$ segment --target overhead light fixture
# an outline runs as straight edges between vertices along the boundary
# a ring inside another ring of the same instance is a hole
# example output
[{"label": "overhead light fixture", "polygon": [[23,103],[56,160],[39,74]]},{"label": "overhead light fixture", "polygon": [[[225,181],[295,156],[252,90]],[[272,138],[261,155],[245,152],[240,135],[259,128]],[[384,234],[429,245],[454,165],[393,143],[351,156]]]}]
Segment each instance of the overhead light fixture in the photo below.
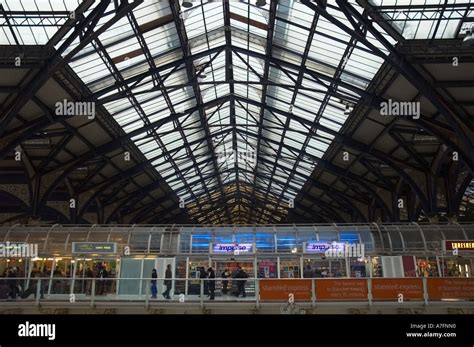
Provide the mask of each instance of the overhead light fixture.
[{"label": "overhead light fixture", "polygon": [[191,8],[193,5],[191,1],[183,1],[182,6],[186,8]]},{"label": "overhead light fixture", "polygon": [[472,27],[468,29],[466,33],[466,37],[463,40],[463,45],[468,46],[470,46],[474,44],[474,27]]},{"label": "overhead light fixture", "polygon": [[261,7],[266,6],[267,4],[266,0],[257,0],[256,2],[256,6]]},{"label": "overhead light fixture", "polygon": [[203,73],[199,73],[198,76],[198,78],[204,79],[208,76],[207,75]]}]

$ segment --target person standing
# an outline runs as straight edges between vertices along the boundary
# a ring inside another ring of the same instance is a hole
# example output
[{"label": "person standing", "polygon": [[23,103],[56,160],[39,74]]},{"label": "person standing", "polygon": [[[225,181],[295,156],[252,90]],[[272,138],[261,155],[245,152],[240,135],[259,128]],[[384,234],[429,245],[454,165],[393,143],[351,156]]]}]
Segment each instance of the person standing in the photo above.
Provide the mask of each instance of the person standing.
[{"label": "person standing", "polygon": [[85,291],[86,295],[91,295],[92,284],[93,278],[93,272],[90,268],[89,265],[86,269],[84,274],[86,279],[85,282]]},{"label": "person standing", "polygon": [[171,266],[169,263],[165,272],[165,276],[164,285],[166,286],[166,290],[167,291],[163,292],[163,297],[164,295],[165,299],[171,299],[170,294],[170,293],[172,286],[172,279],[171,281],[172,275]]},{"label": "person standing", "polygon": [[222,293],[223,295],[227,295],[228,291],[228,282],[227,278],[231,277],[230,276],[229,270],[227,268],[222,272],[221,277],[223,278],[222,283]]},{"label": "person standing", "polygon": [[212,267],[209,267],[208,270],[208,287],[210,298],[210,300],[214,300],[215,298],[215,278],[216,278],[214,270],[213,271]]},{"label": "person standing", "polygon": [[16,278],[17,276],[16,267],[12,267],[8,273],[8,284],[11,298],[14,299],[16,299],[18,287],[17,289],[17,282]]},{"label": "person standing", "polygon": [[154,270],[153,268],[151,278],[152,276],[151,285],[151,291],[152,295],[151,297],[152,299],[156,299],[157,297],[157,272],[155,268]]},{"label": "person standing", "polygon": [[243,298],[247,297],[246,296],[245,289],[246,278],[248,278],[248,274],[240,267],[239,266],[239,270],[235,277],[236,277],[237,281],[237,286],[238,290],[237,297],[239,297],[241,293]]},{"label": "person standing", "polygon": [[200,269],[200,273],[199,278],[200,276],[201,282],[199,283],[203,282],[204,290],[204,294],[208,296],[209,296],[208,291],[207,281],[205,279],[207,278],[207,274],[204,267],[201,267]]},{"label": "person standing", "polygon": [[99,295],[106,295],[107,293],[108,276],[108,272],[105,266],[101,265],[101,267],[99,271],[100,284],[99,289],[100,287]]},{"label": "person standing", "polygon": [[306,278],[313,278],[314,276],[314,274],[312,270],[310,265],[307,265],[303,273],[303,277]]}]

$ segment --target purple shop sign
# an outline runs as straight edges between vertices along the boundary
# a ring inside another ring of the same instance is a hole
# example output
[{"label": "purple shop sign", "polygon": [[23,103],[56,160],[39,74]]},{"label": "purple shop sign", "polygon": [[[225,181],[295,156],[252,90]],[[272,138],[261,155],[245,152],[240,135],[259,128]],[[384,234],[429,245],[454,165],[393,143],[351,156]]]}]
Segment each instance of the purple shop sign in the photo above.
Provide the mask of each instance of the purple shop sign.
[{"label": "purple shop sign", "polygon": [[335,243],[337,242],[331,243],[314,243],[308,242],[310,243],[306,243],[305,252],[306,253],[325,253],[326,251],[327,250],[331,248],[331,249],[340,250],[338,249],[344,250],[344,243]]},{"label": "purple shop sign", "polygon": [[254,248],[252,243],[219,243],[217,244],[213,244],[212,249],[212,253],[219,253],[223,254],[232,253],[232,254],[236,252],[241,253],[253,253]]}]

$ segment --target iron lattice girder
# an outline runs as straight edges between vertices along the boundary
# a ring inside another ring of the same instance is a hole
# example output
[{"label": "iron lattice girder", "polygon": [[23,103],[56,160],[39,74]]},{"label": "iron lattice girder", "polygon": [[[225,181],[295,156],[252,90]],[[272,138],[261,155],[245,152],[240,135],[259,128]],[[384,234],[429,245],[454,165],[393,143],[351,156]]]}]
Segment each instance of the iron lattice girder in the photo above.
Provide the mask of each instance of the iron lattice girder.
[{"label": "iron lattice girder", "polygon": [[[337,79],[331,78],[313,71],[305,69],[304,72],[315,77],[319,80],[325,80],[329,83],[335,83],[335,84],[352,90],[362,96],[359,102],[379,111],[381,102],[387,102],[384,98],[378,97],[373,94],[352,86]],[[446,129],[450,125],[445,123],[443,126],[437,126],[430,120],[430,122],[420,119],[412,122],[422,127],[448,144],[455,150],[463,151],[455,142]],[[233,52],[239,52],[262,59],[269,59],[278,63],[275,67],[284,66],[288,66],[295,70],[299,70],[303,68],[274,58],[267,58],[263,54],[249,51],[243,48],[237,47],[232,47]],[[467,156],[462,156],[461,160],[465,162],[470,168],[474,169],[474,162]],[[211,49],[209,52],[219,54],[226,46],[222,46]],[[328,89],[327,93],[331,94],[340,98],[345,99],[342,95],[335,93]],[[108,97],[114,98],[119,97],[119,95],[112,95]],[[227,83],[226,81],[219,81],[215,83]],[[302,89],[299,85],[292,88]],[[244,83],[261,83],[259,82],[241,82]],[[231,81],[229,83],[240,83],[237,81]],[[110,91],[110,88],[105,88],[104,91]],[[130,79],[131,81],[135,80],[137,76]],[[262,81],[263,85],[265,86],[266,81]],[[102,91],[98,91],[97,93],[102,94]],[[101,102],[104,100],[100,100],[97,102]],[[113,86],[112,90],[116,88]],[[156,89],[156,87],[149,90]],[[200,53],[198,56],[202,56]]]},{"label": "iron lattice girder", "polygon": [[[61,170],[65,168],[72,168],[98,156],[104,155],[110,152],[114,151],[131,142],[131,138],[139,135],[152,129],[156,129],[169,122],[177,119],[184,115],[182,114],[173,114],[163,118],[111,141],[97,147],[94,153],[88,152],[77,158],[71,160],[61,165],[60,167],[52,168],[46,172]],[[315,128],[336,137],[336,141],[348,147],[375,157],[389,165],[394,166],[412,169],[417,169],[402,162],[386,157],[386,153],[381,153],[358,141],[354,140],[350,137],[330,129],[318,123]],[[272,112],[288,117],[297,121],[301,124],[310,127],[315,126],[314,122],[298,116],[275,108],[268,105],[261,104],[260,102],[235,95],[228,95],[213,100],[200,106],[196,106],[186,111],[185,114],[192,113],[202,108],[209,107],[216,104],[233,99],[259,107],[263,107]]]},{"label": "iron lattice girder", "polygon": [[[176,70],[170,72],[167,76],[168,78],[173,72],[177,72],[179,67],[213,54],[219,55],[221,52],[230,51],[243,54],[260,59],[280,70],[284,67],[303,73],[312,77],[325,88],[324,92],[345,100],[352,102],[357,101],[352,97],[333,90],[328,90],[328,85],[323,83],[333,83],[350,91],[360,96],[359,102],[378,108],[383,100],[372,93],[336,78],[321,73],[274,57],[267,56],[261,53],[249,50],[245,48],[234,46],[229,44],[211,48],[205,51],[197,53],[170,63],[160,66],[147,72],[141,73],[127,79],[120,83],[114,84],[104,88],[96,92],[83,100],[88,101],[97,99],[99,103],[105,103],[122,98],[125,95],[117,90],[125,85],[132,85],[135,89],[143,86],[138,83],[155,71],[165,71],[175,68]],[[213,83],[215,82],[198,82],[191,79],[185,84],[165,87],[168,89],[177,89],[187,85]],[[261,83],[265,86],[269,83],[263,78],[259,81],[245,81],[244,84]],[[160,86],[156,86],[140,93],[146,93],[158,90]],[[239,81],[217,81],[214,83],[239,83]],[[305,89],[300,85],[296,85],[292,88]],[[104,94],[109,94],[102,99],[98,99]],[[110,93],[116,90],[116,93]]]},{"label": "iron lattice girder", "polygon": [[[210,137],[208,136],[207,135],[204,139],[205,141],[209,141]],[[224,81],[220,82],[219,80],[219,83],[235,83],[233,82]],[[228,100],[234,101],[236,100],[235,96]],[[261,136],[258,136],[258,140],[260,143],[261,139]],[[243,102],[248,102],[248,100],[246,99],[240,99],[242,100],[246,100]],[[199,112],[202,112],[202,108],[199,108]],[[195,83],[191,83],[196,86],[199,84]],[[206,128],[208,127],[204,124],[203,123],[204,128]],[[292,87],[295,89],[299,87],[297,86]],[[399,166],[399,163],[396,163],[396,166]],[[347,8],[345,12],[347,16]],[[233,134],[237,134],[239,132],[236,132]],[[262,109],[262,114],[263,112],[263,106]],[[268,60],[266,60],[268,64]],[[263,104],[264,102],[260,103]],[[225,46],[228,47],[228,45]],[[206,52],[205,52],[206,54],[208,53]],[[294,148],[293,151],[295,151]],[[214,158],[214,157],[215,156],[211,157]],[[244,81],[243,83],[245,83]],[[350,147],[349,145],[348,147]],[[382,154],[384,154],[383,152]],[[294,120],[294,117],[293,118]],[[248,134],[247,135],[248,137]],[[202,140],[201,141],[202,143]]]},{"label": "iron lattice girder", "polygon": [[[332,16],[323,8],[307,0],[302,0],[303,3],[349,35],[356,38],[372,51],[376,55],[386,60],[426,97],[439,111],[445,118],[447,122],[453,129],[456,136],[455,142],[459,142],[459,146],[463,154],[467,160],[474,151],[474,147],[468,133],[470,132],[468,126],[459,121],[458,117],[453,113],[446,101],[416,69],[401,55],[393,45],[389,43],[381,33],[375,29],[371,22],[357,11],[353,6],[345,1],[337,0],[336,1],[340,9],[344,9],[344,14],[359,23],[364,25],[364,28],[369,32],[386,48],[390,55],[386,54],[369,41],[366,36],[359,32],[354,28],[350,28],[336,18]],[[469,165],[472,171],[474,166]]]},{"label": "iron lattice girder", "polygon": [[[114,16],[105,23],[98,29],[94,31],[94,28],[103,15],[110,2],[107,0],[102,0],[91,12],[85,19],[79,22],[82,14],[92,5],[93,1],[89,0],[85,0],[77,9],[75,18],[71,24],[76,24],[75,28],[71,34],[56,51],[51,59],[50,58],[28,84],[23,91],[13,102],[13,103],[0,120],[0,136],[2,136],[8,125],[11,121],[31,98],[46,82],[54,73],[67,64],[72,57],[118,21],[124,16],[143,2],[143,0],[138,0],[120,7]],[[82,35],[79,44],[64,57],[61,56],[68,47]]]},{"label": "iron lattice girder", "polygon": [[[331,188],[323,183],[316,180],[311,177],[307,178],[314,186],[323,190],[328,191],[328,195],[332,200],[342,206],[339,199],[346,201],[346,207],[349,206],[351,207],[346,211],[349,213],[354,209],[363,220],[365,218],[355,205],[353,204],[351,200],[355,200],[367,205],[368,205],[368,201],[361,200],[360,198],[347,195],[345,192],[338,191],[337,189]],[[261,178],[270,179],[273,177],[256,171],[255,172],[244,169],[240,170],[259,177]],[[288,206],[289,202],[282,200],[275,196],[272,200],[277,200],[278,206]],[[253,185],[253,189],[258,190],[264,195],[267,191],[257,185]],[[274,163],[262,157],[260,161],[268,163],[273,165]],[[264,199],[261,204],[275,203],[272,201],[268,201]],[[277,163],[276,164],[279,168],[284,169],[284,167]],[[251,201],[256,196],[249,195]],[[311,197],[315,197],[314,195],[310,194]],[[298,203],[297,199],[294,203]],[[296,189],[293,186],[292,189]],[[311,212],[309,209],[307,212]]]},{"label": "iron lattice girder", "polygon": [[[125,179],[142,173],[143,167],[144,165],[151,164],[158,159],[163,158],[164,154],[160,154],[158,155],[146,160],[145,162],[138,163],[138,164],[128,168],[121,173],[108,178],[107,179],[92,186],[85,186],[77,192],[83,192],[89,190],[93,190],[99,193],[105,190],[111,186],[115,184],[121,183],[121,181]],[[201,143],[206,140],[201,138],[188,142],[188,144],[184,144],[170,151],[170,155],[173,156],[173,153],[178,153],[179,151],[187,146],[191,146]],[[214,135],[223,135],[231,131],[227,129],[220,132],[215,133]],[[163,176],[164,179],[168,178],[170,176]],[[210,135],[212,137],[213,135]]]},{"label": "iron lattice girder", "polygon": [[[106,50],[98,39],[93,41],[94,47],[117,82],[123,81],[122,74],[116,66]],[[145,125],[149,125],[150,123],[145,112],[128,85],[124,85],[123,88],[130,103],[134,109],[143,121]],[[127,14],[130,23],[141,45],[141,48],[149,62],[151,68],[155,67],[155,66],[145,42],[138,29],[137,30],[138,25],[133,15],[134,14]],[[156,142],[163,151],[165,157],[169,157],[169,154],[164,144],[154,129],[150,131],[150,132]],[[170,111],[174,113],[173,105],[166,92],[164,92],[163,95]],[[155,83],[161,84],[161,76],[156,72],[151,76],[153,76]],[[173,160],[171,162],[175,170],[179,175],[179,170]],[[183,138],[184,138],[181,128],[179,130]]]},{"label": "iron lattice girder", "polygon": [[[226,45],[227,47],[225,51],[225,80],[230,81],[234,79],[233,68],[232,69],[233,63],[232,52],[229,48],[232,42],[230,30],[225,30],[224,33]],[[236,125],[235,100],[231,100],[229,105],[230,115],[229,115],[231,127],[233,128],[232,135],[232,147],[233,151],[237,152],[238,148],[237,142]],[[231,28],[230,19],[230,5],[228,1],[223,1],[224,28]],[[234,165],[234,172],[236,177],[236,181],[237,193],[240,193],[240,182],[239,171],[237,165]],[[230,94],[234,94],[234,85],[229,85]]]},{"label": "iron lattice girder", "polygon": [[[347,204],[351,206],[352,209],[357,211],[359,215],[363,218],[365,218],[362,213],[361,214],[351,200],[358,200],[362,203],[367,204],[369,203],[367,201],[359,200],[358,198],[349,196],[346,197],[344,192],[342,192],[332,189],[332,190],[336,196],[332,197],[333,201],[338,201],[338,199],[342,199],[346,201]],[[310,177],[307,179],[315,186],[325,191],[331,191],[331,188],[316,180]],[[249,171],[244,169],[239,169],[243,172],[247,172],[249,174],[253,174],[257,176],[261,176],[265,178],[271,178],[268,176],[264,176],[262,173]],[[274,163],[264,158],[261,158],[262,162],[265,162],[271,165],[277,165],[281,169],[287,169],[278,163]],[[215,173],[204,178],[207,179],[215,177]],[[190,182],[191,185],[196,183],[201,180]],[[200,164],[209,161],[209,158],[204,161],[199,163]],[[373,182],[368,182],[365,184],[373,184]],[[384,188],[388,190],[392,190],[392,188]],[[144,189],[148,191],[151,187]],[[247,137],[251,134],[246,133]],[[199,200],[200,195],[196,196]],[[329,197],[333,194],[329,193]],[[239,133],[243,130],[238,130]],[[221,171],[221,174],[225,172]],[[391,213],[388,210],[387,213]],[[350,184],[348,187],[351,188]],[[351,178],[354,179],[355,176]],[[341,174],[341,172],[338,173]]]},{"label": "iron lattice girder", "polygon": [[[174,206],[175,209],[178,208],[178,201],[171,198],[165,194],[165,195],[154,200],[142,206],[136,207],[134,203],[129,206],[124,207],[124,205],[120,204],[112,211],[108,217],[108,221],[112,220],[115,215],[119,212],[125,214],[125,215],[139,211],[145,207],[149,204],[154,204],[156,208],[161,207],[162,204],[166,202],[173,201],[173,205],[168,207],[165,207],[161,210],[166,211],[173,211],[168,209],[173,206]],[[122,200],[127,200],[128,196],[125,196],[119,199]]]},{"label": "iron lattice girder", "polygon": [[[307,38],[301,61],[301,67],[305,66],[308,59],[308,56],[319,19],[319,15],[315,14],[313,17],[312,25]],[[291,173],[280,194],[282,196],[292,178],[295,175],[297,167],[300,162],[307,147],[311,137],[307,136],[304,141],[302,149],[292,166]],[[354,41],[352,38],[346,46],[345,52],[339,62],[334,75],[335,80],[340,80],[343,66],[347,58],[352,51],[354,45]],[[317,111],[314,118],[313,124],[310,129],[310,133],[315,133],[316,129],[315,126],[319,121],[329,102],[330,98],[329,94],[326,92]],[[302,84],[304,74],[301,69],[298,72],[297,79],[294,85],[298,86]],[[285,137],[290,124],[291,117],[287,117],[282,137]],[[291,105],[295,104],[297,96],[298,89],[294,89],[290,103]],[[337,90],[337,84],[333,80],[327,88],[329,90]],[[281,156],[282,147],[283,142],[278,146],[277,156]],[[272,175],[274,175],[276,171],[276,166],[273,166]],[[320,6],[326,6],[326,2],[320,2]],[[270,187],[267,187],[267,195]]]},{"label": "iron lattice girder", "polygon": [[[179,3],[176,1],[170,1],[170,7],[173,14],[175,25],[176,26],[183,53],[184,58],[191,56],[191,52],[184,24],[179,14]],[[215,172],[218,172],[218,165],[215,156],[215,150],[207,124],[207,119],[202,107],[200,107],[198,111],[199,117],[204,131],[208,148],[213,158],[213,167]],[[188,78],[190,80],[196,79],[197,75],[193,63],[187,59],[185,65]],[[197,106],[202,106],[203,102],[199,88],[193,83],[193,89],[196,100]],[[218,178],[218,184],[221,189],[222,194],[223,193],[222,186],[222,182],[220,176]],[[226,207],[226,212],[230,222],[231,221],[230,212]],[[227,3],[228,6],[228,2],[223,2]]]},{"label": "iron lattice girder", "polygon": [[[90,151],[94,151],[94,147],[84,136],[79,133],[78,129],[76,129],[63,120],[58,121],[72,134],[80,139],[84,143],[88,146]],[[63,178],[55,181],[46,191],[44,195],[38,203],[38,207],[35,202],[35,210],[45,204],[49,196],[54,190],[61,181],[67,177],[67,175]],[[44,113],[51,113],[47,105],[46,105],[40,100],[35,96],[32,99]],[[116,170],[120,172],[120,168],[109,159],[110,158],[105,158],[105,161],[109,164]],[[51,154],[50,154],[43,163],[51,160]],[[39,177],[42,173],[38,170],[36,174]],[[122,175],[124,173],[119,173]]]},{"label": "iron lattice girder", "polygon": [[[65,165],[66,169],[64,170],[69,172],[79,165],[81,165],[86,161],[92,159],[97,156],[104,155],[110,151],[114,151],[127,143],[124,139],[128,139],[146,131],[148,127],[144,127],[109,143],[99,147],[96,149],[96,153],[88,153],[72,161],[74,164],[68,167],[69,164]],[[340,142],[347,146],[358,150],[358,151],[373,155],[374,151],[370,149],[365,145],[357,142],[336,132],[328,130],[333,135],[344,138]],[[294,118],[304,124],[312,126],[312,122],[276,109],[271,110],[286,116]],[[218,103],[223,100],[231,97],[239,99],[243,102],[247,102],[260,105],[258,102],[235,96],[228,96],[213,101],[213,103]],[[400,164],[392,162],[382,153],[376,158],[392,166],[397,166]],[[165,124],[165,118],[149,125],[149,127],[157,127],[161,124]],[[322,165],[326,167],[331,164],[316,158]],[[344,175],[345,173],[344,169],[340,169],[339,175]],[[255,136],[255,134],[246,133],[246,135]],[[54,170],[60,170],[65,167],[63,166]],[[290,148],[293,151],[297,152],[297,150]],[[171,116],[172,117],[178,117],[178,115]],[[324,126],[321,130],[325,131]],[[396,169],[400,171],[397,167]]]},{"label": "iron lattice girder", "polygon": [[[267,82],[268,78],[270,69],[270,59],[272,55],[272,47],[273,35],[275,26],[276,12],[276,1],[272,1],[270,5],[271,6],[269,14],[270,16],[268,22],[268,28],[267,36],[265,52],[265,60],[264,72],[262,80]],[[258,131],[256,153],[257,153],[256,160],[256,166],[255,171],[257,171],[257,168],[260,152],[261,143],[263,127],[264,117],[264,108],[262,107],[260,111],[258,122]],[[264,104],[266,103],[267,85],[262,85],[262,92],[261,103]],[[255,190],[256,184],[256,175],[253,184]]]}]

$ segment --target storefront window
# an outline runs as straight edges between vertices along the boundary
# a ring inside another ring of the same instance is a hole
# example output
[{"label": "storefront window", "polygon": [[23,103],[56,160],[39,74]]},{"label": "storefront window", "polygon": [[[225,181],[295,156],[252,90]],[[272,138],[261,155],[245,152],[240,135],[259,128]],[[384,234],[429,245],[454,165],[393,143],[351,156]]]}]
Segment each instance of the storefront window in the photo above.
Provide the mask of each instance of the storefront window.
[{"label": "storefront window", "polygon": [[372,257],[371,259],[372,273],[372,277],[383,277],[383,273],[381,261],[380,257]]},{"label": "storefront window", "polygon": [[450,258],[442,260],[442,267],[443,277],[471,277],[471,264],[469,259],[454,258]]},{"label": "storefront window", "polygon": [[417,276],[420,277],[437,277],[439,276],[438,267],[436,259],[424,258],[417,258]]},{"label": "storefront window", "polygon": [[350,261],[350,267],[351,275],[350,277],[360,278],[361,277],[368,277],[368,261],[365,260],[361,261],[360,261],[356,259]]},{"label": "storefront window", "polygon": [[346,277],[346,268],[345,259],[337,259],[333,260],[321,259],[305,259],[304,262],[303,277],[307,278],[312,277],[317,278],[340,277]]},{"label": "storefront window", "polygon": [[281,259],[280,262],[280,278],[300,278],[299,259]]},{"label": "storefront window", "polygon": [[276,259],[272,260],[273,259],[267,259],[263,260],[258,260],[258,268],[257,277],[260,278],[276,278],[278,277],[277,270],[277,263]]}]

